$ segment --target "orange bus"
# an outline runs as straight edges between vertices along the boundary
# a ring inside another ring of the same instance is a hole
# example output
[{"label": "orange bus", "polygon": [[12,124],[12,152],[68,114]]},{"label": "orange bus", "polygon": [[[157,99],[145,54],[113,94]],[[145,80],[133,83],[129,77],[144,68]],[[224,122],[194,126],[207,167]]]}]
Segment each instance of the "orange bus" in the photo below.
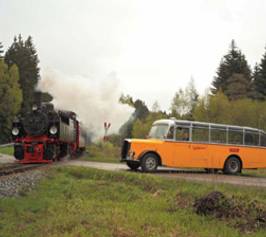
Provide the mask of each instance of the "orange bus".
[{"label": "orange bus", "polygon": [[180,168],[203,168],[210,172],[211,171],[215,172],[221,170],[227,174],[235,174],[240,173],[242,169],[266,168],[266,133],[261,130],[253,128],[228,125],[193,121],[188,121],[172,119],[157,120],[153,124],[147,139],[125,139],[121,151],[121,161],[126,163],[130,169],[135,170],[139,168],[146,172],[152,172],[156,170],[158,166],[162,166]]}]

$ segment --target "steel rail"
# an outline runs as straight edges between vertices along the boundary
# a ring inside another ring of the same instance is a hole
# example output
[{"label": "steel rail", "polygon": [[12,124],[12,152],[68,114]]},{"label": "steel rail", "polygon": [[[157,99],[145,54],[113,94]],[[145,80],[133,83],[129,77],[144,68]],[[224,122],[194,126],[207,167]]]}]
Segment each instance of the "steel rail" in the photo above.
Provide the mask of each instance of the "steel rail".
[{"label": "steel rail", "polygon": [[3,176],[11,175],[12,174],[24,172],[26,171],[35,169],[40,167],[44,167],[44,165],[42,164],[26,164],[28,165],[22,164],[9,164],[11,165],[7,165],[0,167],[0,177]]}]

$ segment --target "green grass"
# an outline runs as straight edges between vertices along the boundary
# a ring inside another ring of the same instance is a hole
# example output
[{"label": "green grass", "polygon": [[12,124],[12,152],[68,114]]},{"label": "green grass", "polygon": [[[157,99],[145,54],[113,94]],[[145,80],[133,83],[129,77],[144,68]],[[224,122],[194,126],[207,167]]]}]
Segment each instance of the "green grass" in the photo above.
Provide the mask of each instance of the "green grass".
[{"label": "green grass", "polygon": [[87,154],[84,154],[81,158],[81,160],[90,161],[111,163],[119,163],[120,159],[117,157],[111,157],[107,156],[101,157],[103,156],[92,157]]},{"label": "green grass", "polygon": [[[262,205],[266,205],[266,190],[261,189],[221,185],[201,184],[189,182],[170,180],[145,174],[126,172],[112,172],[76,167],[65,167],[63,168],[52,168],[47,173],[47,177],[40,183],[36,189],[17,198],[5,198],[0,200],[0,236],[23,236],[27,237],[34,236],[97,236],[101,237],[108,236],[121,237],[140,236],[159,236],[218,237],[236,237],[241,236],[264,237],[266,234],[265,230],[249,234],[240,233],[237,229],[229,226],[226,221],[221,221],[196,215],[191,206],[185,204],[192,202],[197,198],[214,190],[218,190],[228,195],[232,195],[241,200],[251,201],[255,199]],[[185,203],[182,207],[177,203],[181,196]]]},{"label": "green grass", "polygon": [[81,159],[83,160],[90,161],[105,162],[110,163],[118,163],[120,160],[120,147],[114,146],[112,143],[108,142],[99,142],[97,143],[93,143],[87,146],[86,148],[86,152],[82,157]]},{"label": "green grass", "polygon": [[247,169],[242,171],[242,175],[246,176],[261,177],[266,177],[266,169],[253,169],[255,170],[251,169]]},{"label": "green grass", "polygon": [[0,153],[9,155],[13,155],[13,150],[14,152],[13,146],[9,146],[5,147],[0,147]]}]

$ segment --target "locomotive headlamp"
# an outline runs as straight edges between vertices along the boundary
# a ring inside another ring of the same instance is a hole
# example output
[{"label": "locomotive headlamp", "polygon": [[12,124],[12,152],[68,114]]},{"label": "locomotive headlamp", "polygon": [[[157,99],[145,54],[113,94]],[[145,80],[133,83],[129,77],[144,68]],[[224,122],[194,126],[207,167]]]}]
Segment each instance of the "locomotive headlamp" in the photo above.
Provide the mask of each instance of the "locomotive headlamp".
[{"label": "locomotive headlamp", "polygon": [[54,126],[51,126],[49,130],[50,134],[55,135],[56,134],[58,130],[56,126],[52,125]]},{"label": "locomotive headlamp", "polygon": [[32,107],[32,111],[36,111],[38,108],[38,107],[35,103]]},{"label": "locomotive headlamp", "polygon": [[19,129],[16,127],[15,126],[12,130],[12,135],[17,136],[19,133]]}]

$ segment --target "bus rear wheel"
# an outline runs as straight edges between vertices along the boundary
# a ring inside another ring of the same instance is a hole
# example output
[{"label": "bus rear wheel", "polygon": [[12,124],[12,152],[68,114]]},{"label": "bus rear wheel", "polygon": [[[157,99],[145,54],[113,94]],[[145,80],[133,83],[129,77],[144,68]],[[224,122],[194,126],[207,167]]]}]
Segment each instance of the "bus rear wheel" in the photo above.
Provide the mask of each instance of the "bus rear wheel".
[{"label": "bus rear wheel", "polygon": [[159,164],[158,158],[155,154],[151,153],[146,153],[148,154],[145,154],[141,160],[141,165],[140,163],[142,171],[147,172],[152,172],[156,171],[157,168]]},{"label": "bus rear wheel", "polygon": [[128,167],[132,170],[137,170],[140,166],[141,165],[137,162],[133,162],[135,161],[131,162],[133,161],[128,161],[126,162]]},{"label": "bus rear wheel", "polygon": [[227,159],[224,166],[224,170],[223,170],[225,174],[229,174],[233,175],[237,174],[241,172],[241,164],[240,160],[236,157],[231,157]]}]

